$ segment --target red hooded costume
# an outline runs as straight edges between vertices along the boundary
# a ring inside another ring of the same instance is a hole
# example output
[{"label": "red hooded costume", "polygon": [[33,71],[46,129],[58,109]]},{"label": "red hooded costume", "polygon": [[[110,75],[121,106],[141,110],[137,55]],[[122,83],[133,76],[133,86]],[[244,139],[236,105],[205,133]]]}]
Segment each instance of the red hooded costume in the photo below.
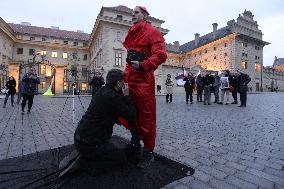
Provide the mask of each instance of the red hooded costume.
[{"label": "red hooded costume", "polygon": [[160,64],[166,61],[167,56],[165,42],[161,32],[146,21],[142,21],[135,24],[130,28],[123,44],[128,51],[132,49],[137,51],[146,53],[148,58],[139,63],[143,71],[137,71],[129,64],[126,65],[125,74],[126,74],[125,79],[129,86],[130,92],[130,96],[133,97],[136,104],[137,112],[137,119],[133,126],[133,127],[137,129],[139,133],[140,139],[142,139],[144,143],[144,147],[149,150],[153,152],[155,146],[156,130],[156,110],[155,87],[155,83],[154,72]]}]

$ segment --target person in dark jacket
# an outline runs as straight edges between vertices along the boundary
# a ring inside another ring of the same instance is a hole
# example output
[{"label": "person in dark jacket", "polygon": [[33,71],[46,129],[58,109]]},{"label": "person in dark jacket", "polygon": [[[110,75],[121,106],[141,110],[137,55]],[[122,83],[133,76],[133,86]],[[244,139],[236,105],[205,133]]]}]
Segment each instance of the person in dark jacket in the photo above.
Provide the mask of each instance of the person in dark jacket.
[{"label": "person in dark jacket", "polygon": [[204,84],[204,105],[210,105],[211,103],[211,91],[213,91],[213,85],[215,81],[214,76],[209,72],[208,71],[204,77],[202,77],[202,80]]},{"label": "person in dark jacket", "polygon": [[[120,149],[116,148],[111,138],[112,136],[114,123],[118,123],[118,117],[123,117],[129,125],[136,119],[136,108],[133,100],[129,95],[129,90],[128,86],[124,81],[124,72],[118,69],[111,69],[106,76],[106,85],[98,90],[95,96],[93,96],[89,106],[85,114],[84,114],[79,122],[74,135],[74,143],[76,148],[75,152],[66,157],[66,161],[62,160],[59,168],[63,170],[60,175],[61,176],[70,173],[79,168],[94,176],[120,166],[127,162],[125,153]],[[70,163],[67,159],[72,161],[71,165],[66,167]]]},{"label": "person in dark jacket", "polygon": [[10,76],[8,81],[6,83],[6,88],[9,90],[5,97],[3,108],[5,108],[8,100],[9,96],[11,96],[11,105],[13,108],[14,104],[14,96],[16,92],[16,88],[15,90],[16,85],[16,81],[13,76]]},{"label": "person in dark jacket", "polygon": [[238,104],[237,95],[237,75],[235,73],[231,73],[229,77],[230,90],[232,94],[232,96],[234,100],[231,104]]},{"label": "person in dark jacket", "polygon": [[246,107],[247,95],[248,88],[247,84],[251,81],[251,79],[248,74],[243,73],[239,73],[238,78],[237,76],[238,90],[239,94],[240,92],[240,97],[241,105],[238,107]]},{"label": "person in dark jacket", "polygon": [[187,78],[186,76],[184,79],[185,83],[184,86],[186,94],[186,104],[188,104],[189,97],[190,97],[190,101],[191,105],[193,102],[193,93],[195,81],[194,80],[192,73],[189,73]]},{"label": "person in dark jacket", "polygon": [[220,79],[220,75],[219,77],[218,72],[216,72],[214,76],[214,80],[213,89],[215,99],[214,103],[219,103],[219,91],[221,84]]},{"label": "person in dark jacket", "polygon": [[92,96],[94,96],[99,89],[105,84],[104,79],[101,74],[100,72],[95,72],[95,73],[92,79],[89,83],[90,86],[91,84],[92,88]]},{"label": "person in dark jacket", "polygon": [[31,68],[28,73],[23,76],[21,83],[21,87],[22,89],[21,94],[23,98],[21,106],[22,106],[22,114],[24,114],[24,110],[26,105],[27,100],[28,102],[28,113],[30,113],[33,103],[34,95],[38,94],[37,93],[37,85],[40,84],[40,80],[36,73],[36,72],[35,68]]},{"label": "person in dark jacket", "polygon": [[197,102],[203,102],[202,99],[202,95],[204,88],[204,83],[203,83],[201,74],[199,74],[196,79],[197,96]]}]

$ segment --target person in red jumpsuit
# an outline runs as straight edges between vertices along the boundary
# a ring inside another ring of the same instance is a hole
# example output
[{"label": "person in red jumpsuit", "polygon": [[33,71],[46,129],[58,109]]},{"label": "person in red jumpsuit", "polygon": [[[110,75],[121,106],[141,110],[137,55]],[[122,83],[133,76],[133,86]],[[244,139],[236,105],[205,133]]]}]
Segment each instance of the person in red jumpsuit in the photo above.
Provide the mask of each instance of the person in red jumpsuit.
[{"label": "person in red jumpsuit", "polygon": [[[154,72],[158,67],[158,66],[166,61],[167,57],[165,41],[161,32],[147,21],[149,14],[145,7],[135,6],[133,13],[133,26],[129,28],[128,33],[123,44],[126,49],[127,49],[128,55],[127,63],[125,71],[125,80],[129,86],[130,94],[133,98],[135,102],[137,110],[137,118],[134,124],[129,126],[132,136],[131,145],[140,151],[140,157],[137,164],[138,168],[147,168],[154,160],[153,151],[155,146],[156,130],[156,110],[155,87],[155,81]],[[132,51],[136,52],[144,57],[136,60],[129,58]],[[144,149],[142,153],[141,150],[140,139],[144,144]]]}]

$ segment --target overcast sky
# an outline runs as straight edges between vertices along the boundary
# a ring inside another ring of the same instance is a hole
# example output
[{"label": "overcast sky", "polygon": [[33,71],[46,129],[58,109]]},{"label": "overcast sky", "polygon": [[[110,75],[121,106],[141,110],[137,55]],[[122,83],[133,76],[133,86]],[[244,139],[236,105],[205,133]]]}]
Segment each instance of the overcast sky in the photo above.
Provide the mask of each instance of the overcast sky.
[{"label": "overcast sky", "polygon": [[137,5],[146,6],[152,16],[166,21],[161,27],[171,30],[165,37],[168,44],[174,41],[178,41],[183,44],[194,39],[194,34],[198,33],[202,35],[206,34],[212,31],[212,23],[217,22],[219,28],[226,26],[227,21],[237,18],[239,14],[243,13],[245,9],[249,10],[253,13],[254,17],[263,33],[263,40],[272,43],[264,48],[264,66],[272,65],[275,56],[284,58],[284,0],[236,0],[238,1],[225,0],[157,0],[73,0],[0,0],[0,15],[7,23],[20,23],[23,21],[30,22],[32,25],[45,27],[58,26],[62,29],[73,31],[79,30],[83,30],[87,33],[91,33],[94,24],[97,16],[102,6],[112,6],[125,5],[132,9]]}]

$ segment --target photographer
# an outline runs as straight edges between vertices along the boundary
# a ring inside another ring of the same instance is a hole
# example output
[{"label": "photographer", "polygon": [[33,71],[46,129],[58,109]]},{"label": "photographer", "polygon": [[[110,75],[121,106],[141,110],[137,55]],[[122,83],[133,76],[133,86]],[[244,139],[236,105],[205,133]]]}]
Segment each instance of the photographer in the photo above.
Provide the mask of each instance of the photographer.
[{"label": "photographer", "polygon": [[118,122],[118,118],[123,117],[130,125],[136,117],[136,111],[134,103],[129,95],[129,91],[127,83],[124,83],[124,72],[118,69],[111,69],[106,76],[106,85],[99,89],[94,97],[93,97],[87,110],[79,122],[74,135],[74,142],[76,149],[79,153],[78,156],[75,151],[65,158],[73,161],[70,166],[66,167],[71,162],[67,160],[62,162],[59,167],[61,169],[65,167],[61,173],[60,176],[73,172],[79,168],[94,176],[105,172],[111,170],[117,166],[120,166],[126,163],[126,155],[123,151],[115,147],[115,145],[111,139],[113,131],[114,124]]},{"label": "photographer", "polygon": [[29,72],[24,75],[21,82],[21,94],[23,98],[21,106],[22,106],[22,114],[24,114],[24,110],[26,105],[27,100],[28,102],[28,113],[30,113],[33,103],[34,95],[37,94],[37,85],[40,84],[40,81],[38,76],[37,76],[35,68],[30,68]]},{"label": "photographer", "polygon": [[105,84],[104,79],[102,76],[103,75],[99,72],[95,72],[95,73],[92,79],[89,83],[90,86],[91,84],[92,88],[92,96],[94,96],[99,89]]},{"label": "photographer", "polygon": [[11,94],[11,105],[13,108],[14,104],[14,96],[16,92],[16,88],[15,90],[16,85],[16,81],[13,76],[10,76],[8,81],[6,83],[6,87],[8,90],[8,91],[5,98],[3,108],[5,108],[9,97]]}]

